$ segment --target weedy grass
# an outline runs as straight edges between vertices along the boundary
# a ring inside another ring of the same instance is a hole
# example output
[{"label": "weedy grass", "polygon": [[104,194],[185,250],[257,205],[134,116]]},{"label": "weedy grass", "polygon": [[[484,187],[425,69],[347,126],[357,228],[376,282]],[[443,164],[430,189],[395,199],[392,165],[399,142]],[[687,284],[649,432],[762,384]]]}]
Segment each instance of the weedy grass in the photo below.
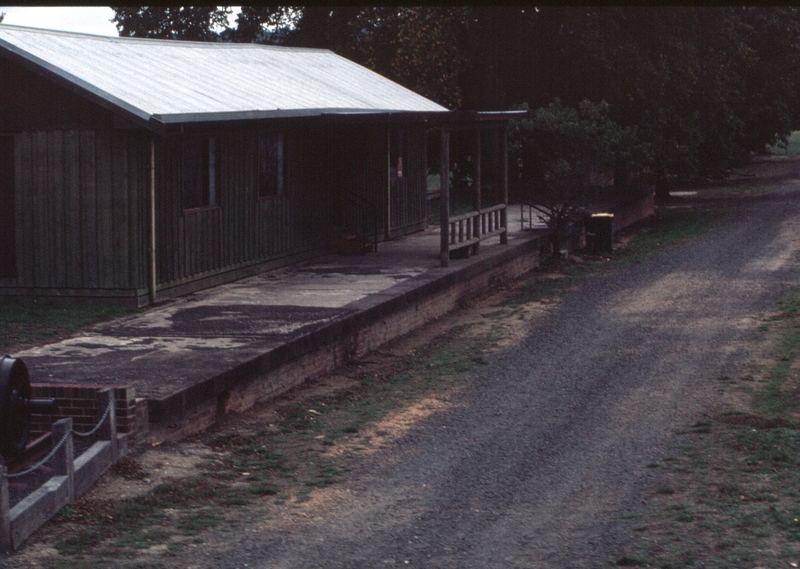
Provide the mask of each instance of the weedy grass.
[{"label": "weedy grass", "polygon": [[551,299],[566,290],[574,288],[591,278],[612,271],[638,264],[660,251],[679,244],[712,230],[730,215],[730,209],[711,207],[695,207],[657,206],[654,218],[644,222],[649,228],[626,243],[624,247],[609,255],[575,264],[566,263],[560,267],[558,278],[545,278],[533,280],[520,291],[506,300],[505,305],[510,306]]},{"label": "weedy grass", "polygon": [[800,287],[788,292],[777,304],[780,317],[770,325],[771,343],[758,347],[773,359],[764,358],[762,368],[733,379],[725,389],[740,389],[751,397],[748,411],[720,413],[707,423],[707,430],[685,429],[677,438],[682,455],[662,459],[645,508],[639,513],[648,521],[631,532],[632,542],[617,557],[618,561],[635,558],[652,567],[696,567],[719,568],[796,567],[800,562],[800,436],[796,390],[785,388],[800,361],[799,309]]},{"label": "weedy grass", "polygon": [[[138,563],[156,563],[152,557],[177,558],[192,539],[202,539],[202,534],[212,528],[222,531],[258,510],[282,505],[289,506],[309,500],[315,490],[341,482],[366,450],[374,450],[389,433],[375,429],[376,422],[433,394],[446,393],[470,380],[470,372],[487,363],[502,331],[471,335],[469,328],[456,326],[417,349],[396,357],[388,364],[361,371],[355,366],[350,386],[318,396],[290,400],[276,407],[279,417],[274,425],[228,430],[223,425],[193,439],[213,449],[220,458],[202,466],[196,476],[164,482],[142,496],[120,500],[109,514],[73,522],[75,532],[54,544],[63,555],[56,561],[64,566],[106,566],[112,559],[114,567],[133,567]],[[660,212],[658,223],[645,235],[632,239],[625,252],[615,253],[613,260],[573,267],[565,278],[579,283],[602,270],[645,258],[653,242],[663,247],[709,229],[719,214],[665,210]],[[545,286],[548,294],[557,294],[565,283],[538,280],[514,302],[530,302],[540,295],[530,293],[530,288]],[[508,318],[509,309],[501,306],[491,318]],[[632,556],[629,563],[637,564],[639,558]],[[651,245],[637,245],[642,238]]]},{"label": "weedy grass", "polygon": [[196,535],[209,528],[216,527],[222,522],[223,516],[223,512],[220,508],[206,507],[191,509],[182,512],[178,517],[176,521],[176,527],[182,531],[185,535]]},{"label": "weedy grass", "polygon": [[779,301],[778,306],[784,315],[791,316],[797,315],[800,310],[800,286],[799,288],[793,289],[787,292],[783,298]]},{"label": "weedy grass", "polygon": [[754,409],[757,413],[773,418],[783,417],[797,408],[798,402],[796,398],[787,397],[782,391],[794,363],[800,355],[800,330],[793,328],[785,333],[778,350],[777,359],[768,373],[766,385],[755,394]]},{"label": "weedy grass", "polygon": [[[375,441],[388,433],[373,432],[372,425],[393,411],[401,409],[430,393],[432,389],[466,382],[469,372],[489,361],[485,356],[491,345],[491,339],[466,335],[464,329],[456,327],[420,348],[398,357],[392,366],[381,367],[379,372],[357,373],[356,381],[351,387],[279,407],[280,420],[276,428],[209,432],[196,438],[219,454],[220,459],[204,464],[196,476],[164,482],[143,495],[120,500],[107,515],[98,515],[75,523],[76,531],[54,544],[63,559],[82,558],[85,567],[102,566],[105,559],[114,559],[114,566],[133,567],[156,546],[162,546],[156,556],[177,557],[187,544],[187,538],[201,535],[212,528],[223,528],[237,523],[237,509],[264,508],[274,504],[298,504],[309,499],[315,489],[327,487],[342,481],[361,452],[375,447]],[[332,446],[345,452],[328,453]]]},{"label": "weedy grass", "polygon": [[111,305],[91,303],[69,305],[35,301],[27,302],[5,300],[0,303],[0,352],[7,353],[12,346],[40,341],[75,331],[83,327],[99,322],[134,313],[136,309]]}]

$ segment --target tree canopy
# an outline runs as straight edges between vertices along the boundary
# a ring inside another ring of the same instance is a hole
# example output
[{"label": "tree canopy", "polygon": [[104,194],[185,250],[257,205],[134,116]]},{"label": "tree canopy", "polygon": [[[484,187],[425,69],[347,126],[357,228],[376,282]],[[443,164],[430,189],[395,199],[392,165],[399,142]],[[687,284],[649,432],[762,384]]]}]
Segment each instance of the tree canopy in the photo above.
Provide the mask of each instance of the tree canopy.
[{"label": "tree canopy", "polygon": [[[510,146],[511,162],[517,165],[509,182],[516,199],[533,207],[551,231],[552,252],[555,257],[560,255],[561,241],[567,235],[571,225],[581,221],[591,197],[591,190],[602,173],[614,170],[630,162],[645,163],[651,161],[650,146],[640,140],[635,127],[622,127],[610,118],[610,106],[604,101],[596,104],[584,99],[576,108],[564,106],[558,98],[547,106],[535,110],[531,116],[514,122],[510,132]],[[615,177],[615,185],[626,186],[627,176]]]},{"label": "tree canopy", "polygon": [[115,15],[114,21],[121,36],[202,41],[209,41],[219,38],[218,29],[224,29],[227,23],[229,9],[212,6],[201,7],[160,6],[144,6],[140,7],[114,7]]},{"label": "tree canopy", "polygon": [[505,110],[525,103],[534,109],[547,107],[556,99],[577,112],[582,101],[605,102],[609,118],[622,128],[636,127],[638,137],[649,146],[653,167],[663,181],[688,179],[698,174],[715,177],[772,143],[784,140],[800,123],[800,10],[794,7],[612,6],[477,6],[386,7],[316,5],[305,7],[277,6],[241,6],[232,25],[228,23],[229,9],[216,7],[114,7],[120,35],[215,41],[242,41],[332,49],[452,109]]}]

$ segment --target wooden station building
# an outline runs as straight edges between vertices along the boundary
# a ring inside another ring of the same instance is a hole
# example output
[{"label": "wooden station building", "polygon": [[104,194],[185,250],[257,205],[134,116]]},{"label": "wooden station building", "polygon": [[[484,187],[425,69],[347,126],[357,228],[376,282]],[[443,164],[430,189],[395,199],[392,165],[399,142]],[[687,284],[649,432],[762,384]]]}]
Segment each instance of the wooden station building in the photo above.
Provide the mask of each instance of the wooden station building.
[{"label": "wooden station building", "polygon": [[[356,235],[360,242],[376,242],[424,229],[427,223],[427,132],[436,127],[441,133],[441,260],[447,265],[452,249],[477,250],[482,238],[506,235],[507,181],[505,139],[507,114],[453,112],[328,50],[237,44],[106,37],[33,29],[0,24],[0,296],[96,298],[137,306],[329,253],[337,237]],[[450,131],[473,132],[471,210],[453,217],[450,211]],[[495,202],[489,209],[481,206],[481,148],[489,148],[494,157],[484,177],[493,181]]]}]

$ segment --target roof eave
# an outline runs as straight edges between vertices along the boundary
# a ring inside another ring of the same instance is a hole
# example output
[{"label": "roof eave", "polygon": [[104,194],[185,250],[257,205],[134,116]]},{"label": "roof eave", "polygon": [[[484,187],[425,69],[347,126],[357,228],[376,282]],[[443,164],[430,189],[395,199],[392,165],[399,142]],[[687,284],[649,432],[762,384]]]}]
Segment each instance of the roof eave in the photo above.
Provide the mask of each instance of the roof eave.
[{"label": "roof eave", "polygon": [[286,109],[263,111],[251,111],[204,113],[155,114],[151,120],[157,121],[166,127],[193,124],[197,125],[214,123],[302,118],[316,118],[335,123],[390,122],[424,122],[435,127],[460,128],[472,128],[475,124],[503,123],[509,120],[526,116],[526,111],[492,111],[488,112],[470,111],[429,110],[419,111],[382,109],[333,108],[318,108],[314,109]]},{"label": "roof eave", "polygon": [[160,121],[156,120],[148,113],[123,101],[87,82],[31,54],[4,40],[0,39],[0,54],[62,87],[77,94],[110,111],[121,115],[138,126],[160,133],[163,133],[163,126],[158,126]]},{"label": "roof eave", "polygon": [[450,111],[404,111],[377,109],[339,108],[314,108],[312,109],[284,109],[205,113],[154,114],[152,118],[166,125],[171,124],[205,123],[256,120],[294,118],[319,117],[344,117],[373,118],[389,116],[426,116],[430,114],[445,114]]}]

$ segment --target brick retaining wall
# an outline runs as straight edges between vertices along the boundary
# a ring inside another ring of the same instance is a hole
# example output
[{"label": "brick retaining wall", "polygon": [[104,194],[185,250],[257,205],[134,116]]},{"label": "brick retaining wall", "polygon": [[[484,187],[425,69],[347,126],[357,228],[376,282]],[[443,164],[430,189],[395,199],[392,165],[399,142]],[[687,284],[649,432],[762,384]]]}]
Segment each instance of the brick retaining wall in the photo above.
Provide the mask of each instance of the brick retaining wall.
[{"label": "brick retaining wall", "polygon": [[38,411],[34,410],[31,414],[30,431],[32,439],[49,432],[56,421],[69,417],[73,419],[73,427],[76,431],[83,432],[91,430],[96,424],[102,410],[98,411],[97,394],[101,389],[114,388],[117,432],[121,434],[131,433],[135,439],[135,433],[146,431],[146,400],[135,398],[135,388],[126,386],[81,385],[47,384],[43,383],[31,383],[32,398],[55,398],[56,406],[55,411]]},{"label": "brick retaining wall", "polygon": [[522,276],[539,265],[546,235],[542,234],[501,254],[440,277],[433,277],[424,284],[381,303],[367,305],[375,300],[364,299],[365,306],[352,316],[287,344],[216,377],[163,400],[150,400],[148,406],[151,422],[145,439],[152,442],[175,439],[204,429],[214,423],[219,415],[230,412],[241,412],[260,402],[269,400],[315,376],[329,372],[455,309],[460,303]]},{"label": "brick retaining wall", "polygon": [[[162,400],[137,399],[133,388],[114,385],[119,433],[128,433],[131,445],[144,441],[160,441],[174,439],[207,428],[223,413],[244,411],[257,403],[269,400],[315,376],[329,372],[455,309],[460,303],[504,283],[518,278],[538,266],[547,237],[544,233],[497,256],[431,280],[383,303],[365,306],[354,315],[237,366],[229,371]],[[33,397],[54,397],[59,408],[53,413],[32,413],[31,435],[48,432],[55,421],[64,417],[73,417],[76,430],[90,430],[98,418],[96,392],[104,386],[38,384],[32,384]],[[615,210],[614,230],[619,230],[653,214],[655,197],[651,194]]]}]

